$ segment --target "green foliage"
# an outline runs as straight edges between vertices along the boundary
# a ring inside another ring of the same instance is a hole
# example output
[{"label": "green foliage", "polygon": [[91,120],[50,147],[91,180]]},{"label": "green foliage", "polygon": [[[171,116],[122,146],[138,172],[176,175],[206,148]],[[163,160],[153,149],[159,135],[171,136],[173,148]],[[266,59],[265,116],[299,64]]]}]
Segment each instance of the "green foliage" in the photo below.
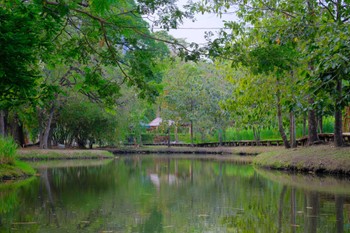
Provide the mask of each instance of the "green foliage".
[{"label": "green foliage", "polygon": [[[235,140],[255,140],[254,135],[254,133],[252,129],[244,129],[238,130],[233,128],[229,128],[226,133],[226,137],[228,141]],[[261,140],[278,139],[280,139],[280,135],[277,129],[261,129],[260,134]]]},{"label": "green foliage", "polygon": [[275,122],[276,111],[274,107],[274,97],[271,93],[275,92],[275,79],[269,75],[256,75],[244,68],[235,70],[227,77],[232,85],[233,89],[231,98],[221,102],[221,107],[229,111],[235,121],[235,126],[239,128],[244,128],[251,129],[254,133],[254,139],[259,140],[261,136],[260,133],[264,128],[271,127]]},{"label": "green foliage", "polygon": [[[348,184],[346,180],[330,180],[324,177],[318,179],[314,176],[292,176],[272,173],[268,180],[263,177],[267,174],[257,173],[251,166],[243,166],[223,162],[224,156],[220,156],[221,162],[200,161],[185,159],[174,159],[162,156],[122,158],[107,164],[98,164],[88,167],[73,163],[68,167],[56,167],[42,168],[42,174],[25,187],[21,186],[17,189],[1,189],[0,206],[7,211],[2,212],[2,223],[0,231],[6,231],[15,225],[18,230],[50,232],[57,230],[57,222],[51,221],[53,216],[47,214],[53,207],[66,206],[75,214],[67,215],[66,208],[53,208],[58,220],[64,219],[64,223],[58,231],[73,231],[98,232],[101,228],[110,231],[135,232],[153,232],[157,231],[170,232],[277,232],[289,232],[291,228],[290,218],[296,209],[304,212],[296,215],[296,223],[301,225],[297,228],[302,232],[310,230],[309,226],[316,221],[305,218],[307,207],[318,208],[319,223],[317,222],[318,229],[328,232],[336,232],[335,217],[336,209],[332,194],[349,194]],[[39,222],[39,220],[48,224],[17,225],[12,223],[22,223]],[[319,185],[323,189],[310,188],[310,180]],[[127,214],[131,212],[137,214],[140,221],[135,223],[134,215]],[[39,195],[44,202],[35,201]],[[343,192],[332,191],[341,187]],[[298,151],[289,150],[284,152],[298,153]],[[311,191],[319,196],[309,196]],[[297,200],[292,207],[290,200]],[[331,184],[326,191],[325,187],[326,183]],[[158,177],[156,183],[151,177]],[[6,200],[14,206],[6,205]],[[48,202],[52,205],[41,205]],[[212,210],[220,207],[220,211]],[[275,221],[280,219],[280,225]],[[208,219],[211,224],[205,224]],[[8,196],[15,195],[14,199]],[[349,221],[344,219],[344,224]],[[308,183],[308,187],[302,185]]]},{"label": "green foliage", "polygon": [[[341,109],[349,104],[349,42],[349,19],[350,12],[345,6],[347,1],[327,1],[323,2],[311,1],[271,1],[265,2],[258,0],[241,1],[237,0],[225,1],[207,1],[195,4],[192,9],[196,9],[199,12],[214,12],[220,15],[232,7],[240,20],[236,22],[226,22],[225,26],[232,31],[222,30],[218,39],[212,40],[208,37],[209,43],[207,49],[209,56],[221,59],[230,58],[232,66],[240,69],[242,65],[248,68],[254,75],[265,74],[256,80],[262,81],[268,76],[275,78],[275,83],[271,82],[268,93],[262,93],[256,98],[256,92],[253,87],[249,93],[253,100],[263,100],[259,103],[255,103],[254,107],[259,106],[266,111],[272,113],[276,107],[266,107],[266,103],[273,101],[277,102],[279,129],[285,141],[283,126],[286,126],[287,113],[293,114],[299,123],[304,112],[315,109],[317,117],[325,117],[335,114],[335,133],[340,139],[341,127]],[[246,88],[235,84],[241,82],[233,80],[235,90],[242,93],[234,93],[232,100],[226,101],[226,107],[232,112],[239,123],[244,123],[240,127],[253,127],[251,123],[244,122],[236,116],[240,114],[251,122],[250,114],[259,118],[259,107],[244,112],[244,108],[248,108],[253,105],[248,101],[242,101]],[[257,125],[264,125],[264,117],[261,122],[256,118]],[[246,77],[247,82],[254,80],[254,77]],[[268,100],[273,94],[276,99]]]},{"label": "green foliage", "polygon": [[146,133],[141,135],[142,139],[142,143],[151,143],[151,145],[154,141],[154,139],[155,135],[150,133]]},{"label": "green foliage", "polygon": [[14,165],[17,151],[17,145],[15,142],[12,138],[4,137],[0,136],[0,165],[3,164],[5,164]]},{"label": "green foliage", "polygon": [[1,183],[0,186],[0,190],[1,194],[0,199],[0,214],[4,215],[12,211],[21,204],[19,194],[20,190],[26,187],[31,186],[33,181],[34,177],[31,178],[15,182],[5,183]]},{"label": "green foliage", "polygon": [[192,63],[184,63],[180,61],[174,61],[169,67],[163,81],[164,91],[159,100],[159,104],[162,110],[161,114],[162,118],[173,120],[179,129],[186,125],[192,125],[194,132],[198,132],[202,135],[197,140],[203,141],[207,140],[206,137],[213,134],[213,132],[226,128],[229,123],[229,116],[228,112],[220,108],[219,103],[229,97],[230,88],[221,71],[212,64],[204,62]]},{"label": "green foliage", "polygon": [[[43,53],[49,52],[51,48],[52,33],[57,27],[54,21],[49,15],[39,14],[39,8],[32,4],[23,4],[19,3],[9,7],[0,6],[0,56],[1,60],[0,65],[0,88],[1,92],[0,99],[0,108],[2,109],[22,103],[29,100],[34,100],[37,94],[36,87],[36,81],[40,75],[39,59],[44,57]],[[45,32],[42,31],[45,27]]]},{"label": "green foliage", "polygon": [[89,142],[90,144],[95,143],[102,145],[110,143],[113,143],[115,136],[117,124],[115,116],[96,104],[82,100],[71,99],[70,102],[62,107],[57,124],[54,130],[54,134],[56,133],[58,141],[59,143],[76,141],[80,147],[84,147]]},{"label": "green foliage", "polygon": [[[171,38],[157,40],[149,29],[149,23],[142,19],[149,13],[156,18],[157,25],[166,28],[172,28],[177,26],[177,22],[185,17],[191,17],[189,13],[181,12],[174,2],[164,1],[142,1],[136,2],[132,0],[122,1],[88,1],[81,3],[74,1],[0,1],[0,30],[1,34],[0,43],[0,91],[0,110],[13,108],[18,105],[23,105],[15,109],[22,115],[39,116],[38,119],[25,119],[25,125],[32,135],[39,135],[48,141],[47,136],[52,122],[55,124],[59,107],[68,108],[66,104],[68,100],[67,96],[84,95],[91,101],[100,104],[102,109],[106,107],[113,109],[124,107],[117,102],[124,88],[137,87],[131,91],[139,97],[147,98],[153,102],[161,88],[160,84],[163,73],[159,64],[169,53],[169,48],[163,43],[167,41],[177,47],[175,40]],[[102,124],[113,124],[117,121],[103,111],[106,116],[89,117],[100,131],[92,134],[80,131],[81,144],[87,141],[97,141],[97,137],[102,138],[98,143],[116,142],[116,131],[107,130],[107,135],[102,133]],[[73,138],[72,132],[69,136],[65,127],[53,124],[55,138],[61,141]],[[121,127],[118,134],[123,134],[126,130]],[[119,119],[120,125],[124,123],[124,119]],[[90,127],[86,121],[85,127]],[[74,127],[70,125],[70,132]],[[74,139],[78,137],[75,132]]]},{"label": "green foliage", "polygon": [[334,131],[334,117],[325,117],[323,120],[323,132],[326,133],[333,133]]}]

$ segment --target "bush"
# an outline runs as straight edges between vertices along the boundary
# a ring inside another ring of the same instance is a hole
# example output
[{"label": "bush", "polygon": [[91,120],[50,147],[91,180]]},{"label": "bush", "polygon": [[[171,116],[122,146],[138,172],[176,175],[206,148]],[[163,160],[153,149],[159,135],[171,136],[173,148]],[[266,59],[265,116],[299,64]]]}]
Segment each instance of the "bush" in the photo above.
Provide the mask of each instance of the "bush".
[{"label": "bush", "polygon": [[12,138],[0,137],[0,164],[6,164],[13,165],[15,161],[17,146],[17,145],[13,139]]},{"label": "bush", "polygon": [[62,107],[57,122],[53,130],[53,134],[58,143],[70,143],[74,141],[77,142],[78,146],[84,148],[88,142],[92,144],[97,143],[101,146],[106,144],[111,144],[116,141],[116,136],[117,123],[116,116],[110,113],[96,103],[86,102],[73,99]]},{"label": "bush", "polygon": [[156,135],[148,133],[143,133],[145,134],[141,134],[142,138],[142,143],[145,144],[152,144],[154,141],[154,136]]}]

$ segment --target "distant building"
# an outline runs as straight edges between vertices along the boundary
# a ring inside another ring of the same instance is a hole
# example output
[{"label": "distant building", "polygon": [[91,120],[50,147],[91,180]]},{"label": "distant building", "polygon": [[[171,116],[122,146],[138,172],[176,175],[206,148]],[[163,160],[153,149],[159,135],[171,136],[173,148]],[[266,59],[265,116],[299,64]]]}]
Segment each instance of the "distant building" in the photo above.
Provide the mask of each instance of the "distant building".
[{"label": "distant building", "polygon": [[[162,118],[158,117],[155,118],[155,119],[151,121],[148,125],[149,126],[148,130],[150,130],[150,131],[158,129],[158,128],[161,124],[163,122]],[[168,120],[168,125],[170,126],[174,124],[175,122],[171,120]]]}]

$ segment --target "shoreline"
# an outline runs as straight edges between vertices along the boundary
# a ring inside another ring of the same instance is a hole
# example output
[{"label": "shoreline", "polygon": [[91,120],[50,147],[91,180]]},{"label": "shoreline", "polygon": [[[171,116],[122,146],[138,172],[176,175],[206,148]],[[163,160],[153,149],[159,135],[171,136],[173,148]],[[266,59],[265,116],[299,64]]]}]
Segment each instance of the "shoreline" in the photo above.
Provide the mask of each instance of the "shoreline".
[{"label": "shoreline", "polygon": [[182,154],[190,156],[192,153],[195,159],[198,153],[203,155],[196,159],[210,159],[217,158],[216,160],[225,161],[243,161],[246,163],[251,163],[257,167],[276,170],[289,171],[304,173],[339,175],[350,176],[350,147],[343,147],[339,148],[335,147],[330,142],[328,144],[309,146],[287,149],[281,146],[278,147],[274,146],[257,146],[221,147],[210,147],[206,148],[190,147],[175,147],[157,146],[136,148],[132,147],[127,147],[122,149],[112,150],[108,150],[115,154],[120,152],[120,156],[134,154],[168,154],[171,156],[177,154]]},{"label": "shoreline", "polygon": [[307,147],[302,147],[290,149],[286,149],[273,151],[259,154],[253,159],[253,164],[259,167],[277,170],[293,171],[298,172],[320,174],[343,175],[350,176],[350,147],[345,147],[337,148],[330,144],[328,145],[318,145]]},{"label": "shoreline", "polygon": [[5,164],[1,164],[0,167],[0,183],[3,181],[10,180],[25,179],[33,176],[36,174],[36,170],[26,163],[21,161],[15,160],[14,164],[13,165]]},{"label": "shoreline", "polygon": [[19,149],[17,155],[18,160],[26,161],[49,160],[59,160],[82,159],[99,159],[114,158],[115,156],[111,153],[105,150],[94,150],[96,149],[91,150],[85,149],[87,150],[79,149]]},{"label": "shoreline", "polygon": [[[178,147],[154,146],[113,148],[91,149],[82,150],[76,149],[18,149],[16,164],[12,166],[8,165],[0,165],[0,180],[24,178],[35,174],[35,169],[30,170],[31,166],[21,161],[43,161],[54,160],[93,159],[108,159],[130,155],[134,156],[151,155],[167,155],[179,158],[192,158],[202,160],[222,161],[244,163],[250,163],[257,167],[276,170],[293,171],[304,173],[350,175],[350,147],[337,148],[330,144],[326,145],[321,145],[306,147],[300,147],[292,149],[284,149],[284,147],[279,147],[273,146],[269,147],[263,146],[231,147],[210,147],[206,148],[190,147]],[[27,172],[21,171],[21,167],[26,166]]]},{"label": "shoreline", "polygon": [[178,147],[174,146],[170,147],[164,146],[144,146],[142,147],[134,147],[112,148],[106,148],[104,149],[116,155],[142,154],[171,154],[169,155],[178,154],[188,154],[222,155],[230,155],[251,156],[255,156],[265,152],[269,152],[273,151],[277,149],[281,149],[282,147],[273,146],[269,147],[263,146],[248,146],[226,147],[189,147],[191,146],[183,147]]},{"label": "shoreline", "polygon": [[111,153],[104,150],[86,150],[64,149],[26,149],[17,149],[17,154],[15,162],[13,165],[5,164],[0,164],[0,182],[8,180],[12,180],[23,179],[36,175],[36,170],[30,165],[25,161],[38,161],[61,160],[90,159],[110,159],[116,157]]}]

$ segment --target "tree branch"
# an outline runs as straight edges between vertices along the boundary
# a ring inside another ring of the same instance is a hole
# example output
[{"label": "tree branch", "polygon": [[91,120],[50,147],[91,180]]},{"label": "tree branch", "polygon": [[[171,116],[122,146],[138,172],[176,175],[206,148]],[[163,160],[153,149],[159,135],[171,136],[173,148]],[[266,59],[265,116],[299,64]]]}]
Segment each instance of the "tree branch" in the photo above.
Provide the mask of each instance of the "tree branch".
[{"label": "tree branch", "polygon": [[319,1],[319,4],[325,8],[329,13],[335,22],[336,19],[335,16],[329,7],[324,4],[324,3],[321,2],[323,1]]},{"label": "tree branch", "polygon": [[68,18],[66,18],[66,20],[65,24],[60,31],[54,38],[52,41],[55,41],[61,34],[62,36],[63,30],[64,32],[66,27],[67,27],[69,19],[68,21]]},{"label": "tree branch", "polygon": [[[284,10],[275,8],[268,5],[264,3],[263,4],[266,8],[268,10],[272,11],[279,12],[288,16],[292,18],[293,18],[297,17],[295,16],[291,13]],[[262,10],[264,10],[263,8]]]},{"label": "tree branch", "polygon": [[138,34],[144,37],[158,41],[173,45],[179,46],[187,51],[190,51],[187,47],[179,43],[177,43],[173,41],[157,38],[150,35],[144,33],[140,31],[135,28],[133,28],[133,32],[134,31]]}]

